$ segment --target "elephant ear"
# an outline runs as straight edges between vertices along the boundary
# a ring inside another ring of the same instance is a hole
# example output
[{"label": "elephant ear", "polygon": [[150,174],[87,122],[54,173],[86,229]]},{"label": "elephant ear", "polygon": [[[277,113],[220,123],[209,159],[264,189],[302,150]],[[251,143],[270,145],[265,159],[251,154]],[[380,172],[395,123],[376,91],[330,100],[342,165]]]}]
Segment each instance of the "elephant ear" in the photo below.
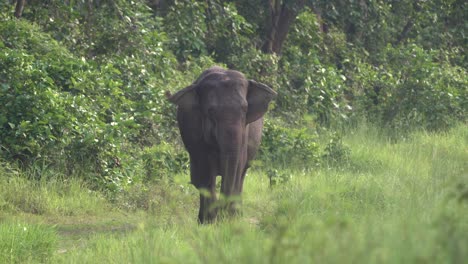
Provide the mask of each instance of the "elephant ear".
[{"label": "elephant ear", "polygon": [[[193,84],[179,91],[172,96],[168,96],[168,100],[178,106],[177,113],[177,119],[180,133],[183,141],[186,148],[193,148],[193,146],[197,146],[202,140],[203,135],[202,126],[202,117],[199,104],[198,96],[196,90],[197,85]],[[194,179],[191,180],[194,182]]]},{"label": "elephant ear", "polygon": [[173,95],[168,97],[168,100],[173,103],[179,106],[180,108],[189,110],[190,109],[198,108],[199,104],[198,98],[195,87],[198,87],[194,84],[191,85],[179,91]]},{"label": "elephant ear", "polygon": [[277,96],[276,92],[266,85],[249,79],[249,85],[248,92],[247,96],[248,108],[246,119],[247,124],[248,124],[257,120],[260,118],[267,112],[269,103],[273,99]]}]

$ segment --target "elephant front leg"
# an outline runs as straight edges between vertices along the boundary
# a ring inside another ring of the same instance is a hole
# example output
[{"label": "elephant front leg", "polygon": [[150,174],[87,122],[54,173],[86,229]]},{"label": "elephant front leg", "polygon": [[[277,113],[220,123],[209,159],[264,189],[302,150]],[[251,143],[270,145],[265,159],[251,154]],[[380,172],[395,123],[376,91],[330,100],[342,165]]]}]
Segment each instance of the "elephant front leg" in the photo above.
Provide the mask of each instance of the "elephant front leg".
[{"label": "elephant front leg", "polygon": [[240,215],[241,213],[242,200],[241,195],[243,186],[243,179],[246,171],[241,164],[237,164],[237,167],[235,171],[234,177],[227,177],[223,176],[223,180],[222,185],[221,192],[224,196],[223,208],[226,214],[232,216]]},{"label": "elephant front leg", "polygon": [[194,159],[191,159],[191,170],[192,184],[199,190],[200,194],[200,201],[198,219],[200,224],[213,222],[216,217],[217,212],[214,206],[216,201],[216,172],[210,161],[206,157],[206,155],[197,155],[198,157]]},{"label": "elephant front leg", "polygon": [[200,224],[209,223],[213,222],[215,220],[217,213],[216,208],[214,207],[216,200],[216,195],[213,186],[212,188],[211,186],[207,189],[204,188],[200,189],[200,205],[198,217],[198,220]]}]

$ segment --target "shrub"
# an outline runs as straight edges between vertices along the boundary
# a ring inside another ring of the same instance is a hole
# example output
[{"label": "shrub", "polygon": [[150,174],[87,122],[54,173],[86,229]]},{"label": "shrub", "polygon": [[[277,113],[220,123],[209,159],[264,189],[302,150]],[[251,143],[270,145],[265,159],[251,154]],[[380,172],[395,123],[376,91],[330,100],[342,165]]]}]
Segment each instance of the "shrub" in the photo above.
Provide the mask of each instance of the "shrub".
[{"label": "shrub", "polygon": [[[67,134],[74,135],[75,127],[83,118],[88,119],[94,118],[89,113],[87,100],[81,95],[74,96],[80,90],[75,90],[70,80],[81,78],[74,75],[74,70],[84,68],[82,63],[71,56],[68,51],[62,48],[45,34],[40,33],[37,28],[24,22],[9,21],[1,24],[0,31],[2,36],[0,43],[3,47],[0,57],[1,94],[0,99],[1,110],[0,120],[2,143],[2,154],[7,158],[16,158],[26,162],[46,154],[44,148],[66,144],[63,136]],[[58,59],[57,54],[61,54]]]},{"label": "shrub", "polygon": [[270,86],[275,90],[281,93],[281,92],[284,87],[282,87],[278,74],[278,64],[279,56],[272,54],[267,54],[263,53],[259,50],[254,48],[246,50],[241,54],[233,54],[229,59],[229,63],[235,66],[235,69],[240,71],[244,73],[248,78],[253,79],[257,81],[262,82]]},{"label": "shrub", "polygon": [[169,180],[173,178],[173,174],[179,173],[187,170],[189,166],[189,161],[188,156],[186,152],[182,150],[178,150],[172,145],[166,143],[162,143],[149,148],[145,148],[143,152],[142,157],[146,174],[146,180]]},{"label": "shrub", "polygon": [[242,56],[247,51],[254,48],[252,39],[255,39],[255,34],[253,34],[253,26],[247,22],[243,16],[239,15],[235,3],[220,3],[223,1],[208,1],[207,24],[207,28],[208,32],[205,40],[209,54],[213,54],[213,57],[218,61],[224,62],[232,68],[236,68],[239,66],[230,60],[238,56]]},{"label": "shrub", "polygon": [[342,68],[342,60],[347,50],[346,43],[342,35],[332,32],[326,35],[320,33],[319,25],[315,15],[310,9],[305,9],[297,18],[287,39],[283,54],[279,60],[278,73],[279,96],[277,102],[281,113],[286,112],[292,113],[289,118],[299,119],[302,115],[312,113],[319,124],[327,126],[333,123],[347,118],[350,108],[345,97],[346,78],[340,69]]},{"label": "shrub", "polygon": [[266,170],[266,173],[269,179],[269,183],[270,187],[272,187],[278,185],[284,184],[288,182],[292,179],[293,176],[292,176],[291,172],[288,172],[273,168],[270,168]]},{"label": "shrub", "polygon": [[350,160],[350,151],[349,147],[344,144],[340,135],[336,132],[332,132],[329,140],[324,149],[324,153],[322,155],[322,159],[329,165],[337,166],[348,165]]},{"label": "shrub", "polygon": [[468,81],[466,77],[466,70],[449,64],[439,58],[439,51],[426,51],[415,45],[410,45],[406,47],[394,48],[389,46],[382,55],[381,65],[377,67],[364,63],[358,63],[357,72],[353,77],[353,90],[357,96],[357,106],[363,115],[367,116],[369,120],[376,121],[384,125],[399,129],[406,129],[418,127],[432,130],[443,129],[451,126],[460,121],[466,121],[467,100],[468,96],[467,91]]},{"label": "shrub", "polygon": [[168,35],[171,42],[171,46],[174,47],[175,53],[180,59],[186,59],[193,56],[195,57],[208,54],[206,44],[204,41],[208,30],[205,22],[206,18],[205,12],[206,6],[204,2],[202,2],[191,0],[186,0],[184,1],[175,1],[164,20],[165,24],[164,28]]},{"label": "shrub", "polygon": [[351,108],[348,101],[345,96],[346,88],[346,77],[338,70],[333,66],[328,66],[321,64],[316,56],[312,54],[304,54],[299,50],[289,50],[296,55],[290,55],[290,60],[282,59],[280,62],[280,71],[282,75],[280,83],[279,95],[277,101],[280,111],[277,112],[281,114],[285,112],[290,114],[293,120],[302,118],[304,114],[313,114],[316,121],[322,125],[328,126],[336,122],[340,122],[346,120],[350,112]]},{"label": "shrub", "polygon": [[[139,133],[140,124],[135,121],[135,116],[144,111],[138,112],[133,109],[133,101],[128,99],[123,90],[120,71],[111,64],[102,64],[99,68],[82,58],[76,58],[45,33],[41,32],[39,28],[24,21],[6,21],[0,25],[0,45],[2,49],[0,53],[0,120],[1,154],[3,158],[18,160],[25,166],[39,163],[63,167],[70,175],[76,170],[89,170],[91,179],[107,189],[107,182],[118,182],[129,176],[121,173],[121,152],[120,145],[127,139],[135,138]],[[151,105],[145,107],[152,109]]]},{"label": "shrub", "polygon": [[259,155],[260,160],[268,164],[284,166],[284,165],[291,166],[291,164],[296,164],[300,167],[307,168],[312,167],[317,165],[319,161],[319,148],[316,142],[316,136],[306,129],[287,128],[268,120],[264,125],[262,142]]},{"label": "shrub", "polygon": [[252,26],[242,16],[238,14],[236,6],[232,3],[224,3],[218,0],[202,2],[191,0],[185,0],[181,1],[176,1],[170,6],[168,14],[164,17],[164,29],[168,34],[172,48],[179,59],[184,60],[194,57],[205,56],[209,54],[219,61],[235,67],[238,67],[231,61],[233,57],[242,55],[247,50],[253,46],[251,40],[254,36]]},{"label": "shrub", "polygon": [[8,158],[16,158],[28,163],[35,159],[40,158],[54,157],[54,153],[59,153],[67,155],[72,153],[63,153],[73,144],[85,145],[91,152],[81,152],[82,155],[93,154],[97,155],[105,150],[100,148],[99,144],[103,144],[106,148],[114,133],[113,125],[105,122],[114,106],[127,101],[121,94],[119,82],[113,80],[118,72],[110,66],[98,70],[83,59],[75,58],[65,49],[60,46],[46,34],[40,32],[38,28],[25,22],[9,21],[1,24],[0,31],[2,36],[0,44],[4,47],[0,55],[0,62],[1,89],[0,104],[2,108],[0,119],[3,155]]}]

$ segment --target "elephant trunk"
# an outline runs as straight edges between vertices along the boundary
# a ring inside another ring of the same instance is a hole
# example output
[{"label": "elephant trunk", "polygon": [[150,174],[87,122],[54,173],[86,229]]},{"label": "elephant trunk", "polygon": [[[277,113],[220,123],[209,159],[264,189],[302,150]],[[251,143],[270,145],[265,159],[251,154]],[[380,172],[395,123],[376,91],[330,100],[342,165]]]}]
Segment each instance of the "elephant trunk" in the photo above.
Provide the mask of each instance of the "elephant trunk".
[{"label": "elephant trunk", "polygon": [[225,196],[240,195],[240,190],[238,184],[239,180],[242,160],[243,149],[245,145],[242,127],[239,123],[234,125],[224,126],[220,126],[220,130],[218,134],[218,141],[220,148],[220,164],[222,179],[221,191]]},{"label": "elephant trunk", "polygon": [[240,174],[240,168],[241,158],[240,151],[236,151],[235,153],[228,152],[221,155],[221,167],[222,175],[221,192],[224,196],[224,201],[223,206],[228,214],[233,215],[238,213],[240,198],[240,189],[239,184],[241,175]]},{"label": "elephant trunk", "polygon": [[235,195],[239,194],[237,188],[237,182],[239,162],[239,154],[221,154],[221,162],[222,180],[221,191],[224,195],[228,196]]}]

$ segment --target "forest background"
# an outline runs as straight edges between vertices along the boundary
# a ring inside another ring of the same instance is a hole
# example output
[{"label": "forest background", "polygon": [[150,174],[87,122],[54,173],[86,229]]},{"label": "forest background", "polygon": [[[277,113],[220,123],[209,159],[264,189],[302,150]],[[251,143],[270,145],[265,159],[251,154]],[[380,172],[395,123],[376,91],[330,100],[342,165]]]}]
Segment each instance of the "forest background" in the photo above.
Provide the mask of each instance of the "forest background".
[{"label": "forest background", "polygon": [[[292,167],[297,171],[312,171],[316,169],[339,167],[350,162],[353,150],[341,139],[364,124],[377,130],[394,144],[409,141],[415,132],[444,133],[461,127],[466,129],[468,103],[467,52],[467,2],[462,0],[331,0],[203,0],[67,0],[11,0],[0,2],[0,139],[1,181],[8,185],[18,175],[32,183],[80,180],[90,192],[97,192],[119,208],[147,210],[151,205],[136,198],[149,192],[149,186],[176,186],[174,175],[187,174],[188,158],[181,143],[175,119],[175,107],[166,100],[165,91],[174,92],[189,85],[204,70],[215,64],[241,71],[249,78],[268,84],[280,94],[268,111],[261,150],[252,169],[267,178],[271,186],[285,184],[290,177],[285,168]],[[41,206],[36,204],[26,208],[14,207],[4,196],[0,201],[0,208],[5,212],[41,214]],[[462,197],[468,187],[464,182],[459,189]]]},{"label": "forest background", "polygon": [[[117,191],[129,183],[164,177],[187,167],[187,157],[181,148],[174,115],[175,109],[165,98],[165,91],[175,91],[188,85],[205,69],[216,64],[239,70],[250,78],[266,83],[280,94],[269,113],[260,159],[266,162],[288,159],[308,160],[315,163],[333,147],[317,141],[315,132],[327,130],[337,143],[340,136],[339,127],[366,120],[398,135],[413,129],[443,130],[467,119],[466,2],[451,0],[421,1],[358,1],[348,0],[326,1],[187,1],[124,1],[112,0],[52,1],[8,1],[1,4],[0,53],[0,155],[3,160],[26,168],[35,167],[38,172],[35,178],[41,178],[40,171],[46,167],[68,175],[80,174],[100,188]],[[305,121],[313,128],[313,132],[300,130]]]}]

